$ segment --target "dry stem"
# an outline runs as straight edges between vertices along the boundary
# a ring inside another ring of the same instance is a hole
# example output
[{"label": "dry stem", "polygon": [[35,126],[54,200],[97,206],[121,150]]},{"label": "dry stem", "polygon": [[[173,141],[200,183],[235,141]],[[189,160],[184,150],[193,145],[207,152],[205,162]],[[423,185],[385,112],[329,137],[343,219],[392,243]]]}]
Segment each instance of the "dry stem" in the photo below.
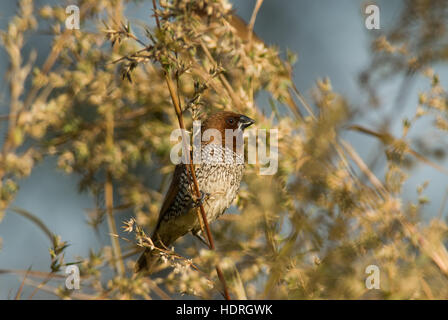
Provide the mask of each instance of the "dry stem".
[{"label": "dry stem", "polygon": [[[185,131],[185,127],[182,114],[182,111],[176,90],[172,79],[168,72],[165,72],[165,78],[167,85],[179,123],[179,127],[181,128],[183,137],[183,143],[186,143]],[[186,156],[187,163],[188,163],[187,167],[191,175],[194,189],[197,198],[201,198],[201,192],[197,180],[193,164],[190,160],[190,156],[188,148],[184,148]],[[215,250],[214,240],[210,230],[204,207],[201,203],[199,207],[201,216],[206,232],[209,243],[209,247],[211,250]],[[219,279],[222,284],[224,292],[224,296],[226,300],[230,300],[230,296],[228,290],[227,284],[222,271],[218,264],[216,267],[217,274]],[[156,21],[157,26],[160,30],[160,22],[156,11],[157,9],[156,2],[157,1],[153,0],[154,14]]]}]

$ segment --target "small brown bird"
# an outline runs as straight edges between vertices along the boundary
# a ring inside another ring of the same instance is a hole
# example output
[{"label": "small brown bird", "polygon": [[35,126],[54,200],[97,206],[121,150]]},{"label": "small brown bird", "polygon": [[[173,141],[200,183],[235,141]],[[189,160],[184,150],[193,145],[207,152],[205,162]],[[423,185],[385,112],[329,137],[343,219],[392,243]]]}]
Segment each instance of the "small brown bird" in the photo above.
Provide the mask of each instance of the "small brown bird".
[{"label": "small brown bird", "polygon": [[[242,143],[243,130],[255,122],[247,116],[226,111],[221,111],[210,116],[201,124],[201,164],[195,164],[195,172],[200,191],[202,196],[200,200],[195,200],[191,176],[186,165],[181,163],[176,166],[170,187],[165,197],[154,232],[151,238],[155,246],[159,248],[167,248],[179,238],[190,232],[197,236],[201,230],[197,215],[196,209],[202,202],[209,223],[215,221],[232,203],[238,192],[244,169],[243,154],[239,151],[237,143]],[[155,250],[146,249],[135,265],[135,272],[145,271],[149,274],[153,272],[155,267],[160,263],[159,252]],[[207,129],[216,129],[221,135],[221,140],[212,138],[206,139]],[[226,128],[237,134],[232,136],[232,141],[226,141]]]}]

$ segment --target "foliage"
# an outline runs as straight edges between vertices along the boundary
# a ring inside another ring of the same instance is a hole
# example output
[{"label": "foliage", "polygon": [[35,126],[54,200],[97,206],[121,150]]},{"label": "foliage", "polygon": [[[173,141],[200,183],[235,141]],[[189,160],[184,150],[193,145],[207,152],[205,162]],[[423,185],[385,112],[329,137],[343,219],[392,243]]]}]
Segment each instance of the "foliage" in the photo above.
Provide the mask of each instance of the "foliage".
[{"label": "foliage", "polygon": [[[371,67],[360,78],[374,108],[380,108],[381,101],[373,88],[387,77],[400,72],[410,75],[422,74],[429,79],[430,89],[416,97],[418,106],[413,119],[403,121],[403,136],[394,138],[386,129],[379,133],[357,125],[347,128],[356,112],[345,96],[333,91],[330,79],[318,80],[312,94],[313,102],[309,105],[291,81],[293,54],[288,61],[281,60],[278,49],[266,45],[235,17],[227,0],[161,0],[156,11],[161,27],[150,27],[155,21],[148,21],[143,39],[136,35],[123,13],[125,1],[78,1],[83,24],[92,23],[93,31],[64,29],[65,8],[45,6],[39,9],[38,19],[31,0],[21,0],[18,14],[1,34],[2,44],[9,57],[10,67],[7,78],[10,94],[7,135],[0,157],[0,209],[4,212],[9,208],[18,190],[18,179],[28,176],[36,162],[47,156],[57,156],[59,168],[67,174],[81,176],[80,191],[88,191],[99,201],[88,222],[95,228],[107,218],[112,235],[111,246],[81,258],[80,269],[85,293],[67,291],[62,283],[52,291],[63,298],[170,298],[183,294],[205,298],[218,298],[222,287],[216,276],[215,265],[221,265],[232,297],[236,299],[356,299],[360,298],[411,299],[448,298],[447,224],[437,217],[424,224],[421,215],[425,203],[424,186],[418,188],[418,199],[408,202],[403,199],[402,185],[412,173],[408,161],[421,161],[444,171],[432,162],[433,150],[413,150],[407,135],[417,120],[434,115],[434,126],[443,133],[448,129],[448,97],[431,65],[448,61],[446,32],[448,5],[446,1],[408,0],[400,24],[388,34],[382,34],[373,41],[374,56]],[[259,175],[260,165],[248,165],[236,205],[239,214],[225,215],[211,227],[219,250],[209,250],[188,236],[163,252],[167,269],[152,278],[132,275],[133,262],[141,248],[154,246],[144,232],[154,226],[173,165],[170,161],[170,132],[177,127],[177,119],[164,78],[167,74],[175,79],[187,126],[207,113],[221,109],[234,110],[254,118],[258,128],[279,130],[279,171],[273,176]],[[375,136],[383,144],[388,164],[382,177],[376,177],[350,144],[340,136],[350,128]],[[35,53],[24,59],[22,51],[26,37],[34,33],[42,18],[50,23],[54,39],[50,54],[41,68],[35,65]],[[66,244],[54,235],[50,274],[53,278],[67,262],[63,255]],[[381,268],[381,290],[367,290],[365,268],[373,264]],[[262,91],[269,93],[272,111],[266,112],[255,98]],[[132,209],[136,219],[122,221],[112,213],[124,209]],[[115,221],[129,235],[119,242]]]}]

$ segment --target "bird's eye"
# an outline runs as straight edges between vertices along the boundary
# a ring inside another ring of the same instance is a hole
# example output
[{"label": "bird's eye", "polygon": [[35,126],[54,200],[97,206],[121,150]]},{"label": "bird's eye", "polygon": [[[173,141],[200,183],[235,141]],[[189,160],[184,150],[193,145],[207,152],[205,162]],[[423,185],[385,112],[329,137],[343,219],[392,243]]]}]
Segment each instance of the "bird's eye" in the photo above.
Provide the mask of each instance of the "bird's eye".
[{"label": "bird's eye", "polygon": [[227,123],[231,125],[234,123],[234,119],[233,118],[229,118],[228,120],[227,118]]}]

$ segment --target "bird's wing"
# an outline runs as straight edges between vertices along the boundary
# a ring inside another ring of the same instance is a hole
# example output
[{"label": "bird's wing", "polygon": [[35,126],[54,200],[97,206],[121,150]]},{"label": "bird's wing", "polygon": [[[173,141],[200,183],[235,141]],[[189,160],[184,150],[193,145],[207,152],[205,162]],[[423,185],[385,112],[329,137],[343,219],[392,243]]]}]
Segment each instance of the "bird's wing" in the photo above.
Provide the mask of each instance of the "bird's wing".
[{"label": "bird's wing", "polygon": [[179,190],[180,180],[182,173],[185,169],[185,165],[183,164],[178,164],[175,168],[172,178],[171,183],[162,205],[159,215],[155,230],[157,230],[162,219],[166,212],[171,206],[176,197],[177,194]]},{"label": "bird's wing", "polygon": [[[157,239],[154,236],[159,228],[161,222],[166,212],[170,207],[175,199],[177,194],[179,190],[180,180],[182,173],[184,169],[184,164],[178,164],[175,168],[172,178],[170,186],[166,195],[165,196],[159,215],[155,230],[153,234],[152,239],[156,246],[160,246]],[[157,253],[146,248],[144,252],[140,257],[137,262],[133,271],[137,273],[145,269],[150,274],[157,265],[159,261]]]}]

